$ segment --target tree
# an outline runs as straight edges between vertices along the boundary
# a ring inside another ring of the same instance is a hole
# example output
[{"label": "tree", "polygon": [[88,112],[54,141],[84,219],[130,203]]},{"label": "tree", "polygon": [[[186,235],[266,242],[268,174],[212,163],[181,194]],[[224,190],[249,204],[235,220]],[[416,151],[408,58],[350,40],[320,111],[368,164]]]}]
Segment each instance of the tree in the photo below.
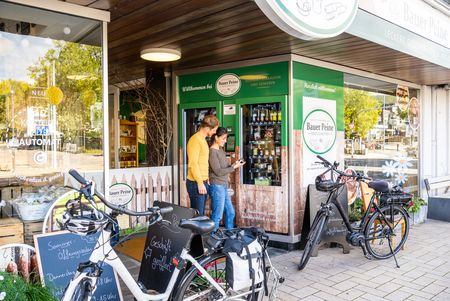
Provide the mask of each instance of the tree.
[{"label": "tree", "polygon": [[346,87],[344,95],[345,110],[344,114],[345,128],[345,134],[347,138],[358,136],[364,138],[366,138],[371,129],[377,124],[381,111],[381,107],[382,103],[366,91],[347,88]]},{"label": "tree", "polygon": [[101,47],[80,44],[62,41],[54,41],[54,48],[50,49],[35,65],[29,67],[30,77],[35,81],[35,85],[41,87],[47,87],[51,85],[51,81],[54,63],[55,80],[54,84],[62,90],[64,94],[63,101],[57,107],[58,122],[59,130],[64,133],[66,138],[74,138],[80,135],[82,130],[89,129],[90,121],[91,107],[97,101],[102,99],[101,49]]}]

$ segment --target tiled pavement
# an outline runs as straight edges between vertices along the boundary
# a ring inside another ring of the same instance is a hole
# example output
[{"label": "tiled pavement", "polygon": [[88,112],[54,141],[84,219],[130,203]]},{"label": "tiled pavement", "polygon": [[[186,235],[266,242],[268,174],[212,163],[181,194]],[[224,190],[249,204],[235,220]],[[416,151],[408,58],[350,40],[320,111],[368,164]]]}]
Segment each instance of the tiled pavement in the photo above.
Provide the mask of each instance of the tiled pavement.
[{"label": "tiled pavement", "polygon": [[[383,300],[399,301],[404,300],[435,300],[450,301],[450,223],[429,220],[424,224],[416,225],[411,228],[405,250],[401,251],[397,257],[401,268],[396,268],[393,259],[383,260],[367,260],[363,255],[361,249],[357,248],[352,249],[350,254],[343,254],[341,249],[336,248],[320,250],[318,257],[311,258],[304,271],[297,271],[297,265],[302,251],[289,252],[273,257],[272,260],[279,271],[286,279],[285,283],[278,289],[278,300],[336,300],[368,300],[372,301]],[[138,264],[128,259],[126,263],[133,273],[138,274]],[[134,300],[128,296],[125,300]]]}]

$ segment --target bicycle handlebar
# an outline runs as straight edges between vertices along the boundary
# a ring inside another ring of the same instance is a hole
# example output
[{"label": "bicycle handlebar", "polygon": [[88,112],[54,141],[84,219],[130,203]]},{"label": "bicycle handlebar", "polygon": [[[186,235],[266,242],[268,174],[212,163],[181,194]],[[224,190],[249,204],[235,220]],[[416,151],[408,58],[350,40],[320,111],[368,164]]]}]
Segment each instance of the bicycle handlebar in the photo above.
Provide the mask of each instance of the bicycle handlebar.
[{"label": "bicycle handlebar", "polygon": [[[157,214],[161,214],[162,215],[167,214],[173,211],[173,207],[169,207],[161,208],[155,206],[148,209],[148,211],[144,211],[140,212],[131,210],[123,206],[119,206],[111,203],[107,201],[104,195],[95,189],[94,190],[94,195],[98,197],[107,207],[120,213],[126,214],[132,216],[149,216]],[[69,172],[70,175],[82,185],[90,189],[91,182],[82,177],[76,170],[72,169]],[[91,193],[89,190],[87,197],[92,197]],[[86,193],[83,191],[85,194],[86,197]]]},{"label": "bicycle handlebar", "polygon": [[322,164],[330,170],[335,172],[341,176],[350,177],[354,178],[357,180],[372,180],[372,179],[361,174],[355,173],[357,174],[348,174],[344,172],[337,169],[336,164],[333,164],[321,156],[317,154],[317,158],[321,160],[323,162],[316,162]]}]

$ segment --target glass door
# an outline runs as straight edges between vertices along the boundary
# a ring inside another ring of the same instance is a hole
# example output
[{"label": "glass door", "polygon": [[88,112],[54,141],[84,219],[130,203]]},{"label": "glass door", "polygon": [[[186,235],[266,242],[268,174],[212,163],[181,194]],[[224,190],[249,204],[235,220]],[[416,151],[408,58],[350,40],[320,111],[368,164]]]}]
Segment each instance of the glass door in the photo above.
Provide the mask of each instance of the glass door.
[{"label": "glass door", "polygon": [[242,157],[248,163],[243,166],[242,184],[273,186],[281,186],[281,174],[282,176],[281,163],[282,131],[282,106],[281,102],[268,103],[246,104],[241,106]]},{"label": "glass door", "polygon": [[220,102],[209,102],[207,103],[200,103],[185,105],[180,105],[181,123],[181,138],[180,145],[183,149],[183,178],[185,181],[187,174],[187,168],[188,160],[187,156],[186,147],[190,137],[195,134],[198,130],[202,121],[206,115],[214,115],[221,119]]}]

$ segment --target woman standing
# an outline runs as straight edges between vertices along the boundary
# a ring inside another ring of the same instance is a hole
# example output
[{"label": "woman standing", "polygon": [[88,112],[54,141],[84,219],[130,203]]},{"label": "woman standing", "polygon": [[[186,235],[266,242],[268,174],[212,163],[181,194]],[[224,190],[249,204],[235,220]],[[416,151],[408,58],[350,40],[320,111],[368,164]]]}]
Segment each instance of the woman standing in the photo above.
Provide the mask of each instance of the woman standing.
[{"label": "woman standing", "polygon": [[227,140],[227,131],[224,127],[219,127],[216,132],[211,138],[210,142],[209,163],[209,175],[210,187],[209,191],[212,202],[212,219],[215,224],[215,230],[218,230],[220,221],[225,212],[225,226],[228,230],[234,228],[234,221],[235,213],[228,191],[228,175],[236,169],[246,163],[237,160],[234,165],[230,165],[223,148]]}]

